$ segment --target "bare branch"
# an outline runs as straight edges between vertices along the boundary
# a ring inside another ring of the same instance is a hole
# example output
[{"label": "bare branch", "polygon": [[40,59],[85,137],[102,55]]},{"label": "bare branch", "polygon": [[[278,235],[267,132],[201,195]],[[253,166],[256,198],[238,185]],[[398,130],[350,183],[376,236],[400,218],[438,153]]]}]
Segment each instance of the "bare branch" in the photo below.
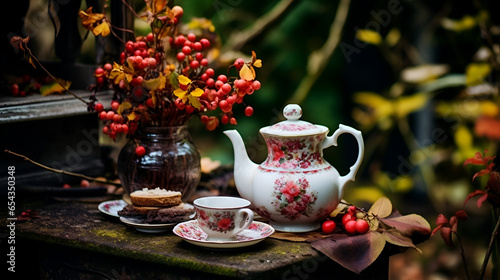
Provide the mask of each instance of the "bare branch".
[{"label": "bare branch", "polygon": [[325,43],[322,48],[312,53],[309,57],[306,77],[302,79],[297,89],[285,104],[295,103],[300,104],[305,98],[316,81],[323,71],[334,52],[340,41],[342,30],[346,20],[349,9],[350,0],[341,0],[338,6],[334,21],[331,26],[329,35]]}]

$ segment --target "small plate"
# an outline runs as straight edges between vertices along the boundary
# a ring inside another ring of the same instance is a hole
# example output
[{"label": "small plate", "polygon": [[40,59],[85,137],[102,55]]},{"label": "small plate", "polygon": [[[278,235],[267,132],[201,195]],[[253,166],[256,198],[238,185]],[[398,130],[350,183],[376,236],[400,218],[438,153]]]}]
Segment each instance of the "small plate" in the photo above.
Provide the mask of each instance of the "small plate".
[{"label": "small plate", "polygon": [[273,234],[276,231],[273,227],[265,223],[254,221],[247,230],[244,230],[237,235],[235,241],[207,241],[207,234],[200,229],[197,220],[191,220],[176,225],[173,230],[174,234],[182,238],[189,243],[199,246],[210,248],[238,248],[253,245],[263,240]]},{"label": "small plate", "polygon": [[137,231],[147,233],[160,233],[165,232],[173,228],[177,223],[161,224],[149,224],[144,222],[146,221],[142,219],[138,219],[130,218],[120,217],[120,221],[130,226],[134,227]]},{"label": "small plate", "polygon": [[119,217],[117,213],[119,211],[123,209],[128,204],[123,200],[114,200],[110,201],[107,201],[103,202],[98,205],[98,209],[103,213],[111,216],[118,217]]}]

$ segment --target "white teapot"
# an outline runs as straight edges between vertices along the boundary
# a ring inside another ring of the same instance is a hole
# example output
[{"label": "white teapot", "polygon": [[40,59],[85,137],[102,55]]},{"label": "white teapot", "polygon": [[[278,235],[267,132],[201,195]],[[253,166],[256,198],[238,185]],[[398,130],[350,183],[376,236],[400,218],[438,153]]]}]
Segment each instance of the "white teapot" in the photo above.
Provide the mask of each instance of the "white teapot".
[{"label": "white teapot", "polygon": [[[324,126],[312,124],[298,119],[302,116],[302,110],[299,105],[291,104],[284,108],[283,114],[287,120],[260,129],[268,148],[268,157],[262,164],[258,165],[252,162],[249,158],[240,134],[235,130],[223,131],[230,139],[233,145],[235,158],[234,163],[234,177],[236,186],[240,196],[252,202],[252,209],[268,221],[276,230],[288,232],[308,232],[319,228],[322,222],[337,206],[343,194],[344,188],[347,182],[353,181],[362,161],[364,152],[364,144],[361,132],[343,124],[331,136],[327,136],[329,129]],[[338,136],[344,133],[351,133],[355,138],[359,146],[357,159],[347,175],[341,177],[337,170],[323,158],[323,149],[337,145]]]}]

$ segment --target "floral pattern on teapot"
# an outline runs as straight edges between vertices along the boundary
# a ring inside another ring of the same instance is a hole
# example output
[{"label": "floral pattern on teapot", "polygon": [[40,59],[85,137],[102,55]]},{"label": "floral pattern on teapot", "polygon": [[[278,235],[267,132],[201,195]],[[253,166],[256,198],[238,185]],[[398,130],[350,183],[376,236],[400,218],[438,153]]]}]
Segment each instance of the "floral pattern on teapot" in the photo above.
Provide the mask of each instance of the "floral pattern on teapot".
[{"label": "floral pattern on teapot", "polygon": [[269,138],[265,140],[268,147],[268,156],[266,160],[262,165],[266,167],[287,169],[285,170],[297,169],[318,168],[325,164],[325,162],[321,154],[320,144],[324,138],[324,135],[315,135],[317,136],[294,138]]},{"label": "floral pattern on teapot", "polygon": [[298,219],[303,215],[308,216],[312,214],[314,205],[318,197],[318,193],[310,190],[310,186],[308,180],[304,177],[300,178],[297,180],[289,180],[285,177],[277,178],[274,183],[273,199],[271,203],[275,210],[288,219],[292,221]]},{"label": "floral pattern on teapot", "polygon": [[235,217],[234,212],[228,211],[223,211],[222,214],[216,214],[212,215],[212,213],[208,213],[202,210],[195,208],[197,216],[201,218],[201,223],[199,219],[200,225],[207,226],[210,230],[218,232],[225,232],[232,231],[235,227],[234,221]]}]

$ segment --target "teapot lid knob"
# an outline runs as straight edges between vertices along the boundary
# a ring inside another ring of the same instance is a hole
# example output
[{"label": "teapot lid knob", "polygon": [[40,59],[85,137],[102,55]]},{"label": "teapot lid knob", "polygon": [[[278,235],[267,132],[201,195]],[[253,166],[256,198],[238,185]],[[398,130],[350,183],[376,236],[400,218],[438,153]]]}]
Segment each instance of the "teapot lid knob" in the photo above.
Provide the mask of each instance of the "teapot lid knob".
[{"label": "teapot lid knob", "polygon": [[288,120],[299,120],[302,115],[302,109],[299,105],[295,104],[289,104],[283,109],[283,113],[284,117]]}]

